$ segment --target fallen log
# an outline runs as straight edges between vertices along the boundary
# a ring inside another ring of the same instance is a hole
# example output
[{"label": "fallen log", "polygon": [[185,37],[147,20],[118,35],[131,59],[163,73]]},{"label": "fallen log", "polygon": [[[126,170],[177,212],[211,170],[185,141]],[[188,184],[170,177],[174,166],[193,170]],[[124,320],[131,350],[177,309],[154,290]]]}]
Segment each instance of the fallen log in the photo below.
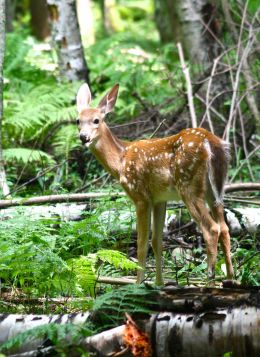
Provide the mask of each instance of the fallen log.
[{"label": "fallen log", "polygon": [[[225,288],[221,289],[213,288],[187,288],[165,287],[163,290],[150,289],[150,294],[147,298],[147,304],[154,310],[144,318],[134,314],[134,319],[137,323],[137,329],[129,329],[129,317],[126,324],[87,338],[81,338],[76,345],[92,353],[91,356],[106,356],[116,354],[123,356],[139,356],[132,352],[140,350],[140,341],[143,341],[142,336],[146,336],[149,345],[147,351],[153,350],[153,356],[169,357],[173,356],[184,357],[217,357],[229,352],[235,357],[255,357],[260,355],[259,306],[259,289]],[[74,314],[70,321],[67,315],[60,315],[51,318],[43,315],[30,316],[20,315],[0,315],[0,344],[20,331],[41,323],[84,323],[90,315]],[[34,340],[13,351],[14,356],[24,356],[26,351],[31,357],[41,353],[42,340]],[[105,310],[98,313],[108,314],[113,312],[112,306],[111,311]],[[150,354],[138,354],[142,356],[151,356],[151,351]]]},{"label": "fallen log", "polygon": [[[107,197],[113,199],[127,195],[123,192],[118,192],[114,193],[108,192],[93,192],[91,193],[77,193],[79,194],[74,193],[68,194],[52,195],[40,196],[22,199],[19,198],[7,200],[0,200],[0,208],[5,208],[15,206],[26,206],[43,204],[48,203],[57,203],[80,202],[84,202],[91,199],[97,199]],[[240,183],[238,184],[229,184],[225,186],[225,193],[233,192],[238,191],[260,191],[260,183]]]}]

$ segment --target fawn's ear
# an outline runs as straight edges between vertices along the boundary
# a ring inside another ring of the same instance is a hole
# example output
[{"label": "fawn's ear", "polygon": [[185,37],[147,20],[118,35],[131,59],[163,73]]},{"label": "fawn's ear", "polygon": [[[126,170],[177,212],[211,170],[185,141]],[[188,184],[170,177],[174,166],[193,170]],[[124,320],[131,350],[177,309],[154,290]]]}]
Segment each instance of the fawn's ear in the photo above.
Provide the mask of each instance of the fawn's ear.
[{"label": "fawn's ear", "polygon": [[81,110],[88,108],[91,101],[91,93],[89,87],[87,83],[83,83],[85,84],[82,84],[78,91],[77,96],[77,109],[79,113],[83,111]]},{"label": "fawn's ear", "polygon": [[119,84],[115,84],[109,92],[103,97],[98,106],[99,109],[105,114],[106,114],[112,111],[116,102],[119,88]]}]

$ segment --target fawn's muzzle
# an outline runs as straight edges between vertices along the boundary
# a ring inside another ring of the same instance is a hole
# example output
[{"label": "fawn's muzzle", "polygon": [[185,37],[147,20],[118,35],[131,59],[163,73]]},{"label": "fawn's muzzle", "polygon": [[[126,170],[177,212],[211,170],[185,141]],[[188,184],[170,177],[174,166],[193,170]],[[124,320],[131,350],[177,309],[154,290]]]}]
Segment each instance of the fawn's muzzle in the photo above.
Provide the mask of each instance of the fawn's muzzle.
[{"label": "fawn's muzzle", "polygon": [[86,134],[80,134],[80,140],[81,140],[83,144],[89,143],[90,141],[90,137],[85,135]]}]

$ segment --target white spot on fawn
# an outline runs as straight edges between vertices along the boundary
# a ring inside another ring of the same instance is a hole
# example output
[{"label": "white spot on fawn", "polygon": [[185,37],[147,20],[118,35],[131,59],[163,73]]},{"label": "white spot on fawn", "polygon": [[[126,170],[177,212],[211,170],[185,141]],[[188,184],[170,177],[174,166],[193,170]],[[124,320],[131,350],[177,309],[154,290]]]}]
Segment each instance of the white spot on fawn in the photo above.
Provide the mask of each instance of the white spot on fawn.
[{"label": "white spot on fawn", "polygon": [[187,145],[190,147],[191,147],[195,144],[192,142],[191,142]]},{"label": "white spot on fawn", "polygon": [[134,150],[134,152],[138,152],[138,148],[135,147]]}]

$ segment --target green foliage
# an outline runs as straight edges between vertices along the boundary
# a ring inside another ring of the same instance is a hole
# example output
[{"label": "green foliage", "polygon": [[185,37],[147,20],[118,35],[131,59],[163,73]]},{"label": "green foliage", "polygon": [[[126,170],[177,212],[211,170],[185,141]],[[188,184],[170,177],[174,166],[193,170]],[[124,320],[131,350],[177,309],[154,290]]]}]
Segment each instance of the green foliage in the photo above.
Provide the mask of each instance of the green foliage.
[{"label": "green foliage", "polygon": [[[100,220],[101,209],[99,208],[80,222],[61,222],[58,229],[56,219],[35,219],[31,216],[25,216],[23,209],[11,219],[0,221],[0,248],[1,252],[0,261],[0,276],[3,286],[10,286],[22,288],[24,292],[38,296],[52,296],[64,295],[69,296],[73,294],[79,296],[86,295],[95,296],[97,278],[99,274],[113,271],[120,275],[125,271],[134,271],[138,268],[137,264],[128,259],[124,253],[111,249],[112,241],[109,237],[107,229],[107,223]],[[103,248],[110,242],[110,249]],[[104,204],[102,208],[106,210],[108,205]]]},{"label": "green foliage", "polygon": [[7,163],[11,162],[24,163],[22,164],[35,163],[39,163],[54,164],[55,162],[50,155],[40,150],[36,150],[24,148],[11,148],[3,150],[4,159],[5,159]]},{"label": "green foliage", "polygon": [[156,304],[153,293],[157,289],[152,287],[143,285],[134,285],[130,284],[110,291],[96,298],[94,302],[93,309],[95,313],[96,319],[99,320],[99,324],[103,329],[120,324],[123,320],[126,312],[133,314],[137,313],[141,314],[147,314],[151,312],[154,304]]},{"label": "green foliage", "polygon": [[6,342],[0,346],[0,352],[6,352],[12,349],[17,348],[21,346],[27,342],[32,341],[36,339],[48,339],[50,343],[54,346],[56,351],[62,352],[66,352],[66,350],[69,346],[75,344],[76,346],[80,338],[90,336],[93,332],[89,329],[87,325],[83,326],[76,325],[70,324],[58,324],[52,323],[36,327],[20,333],[16,336],[10,339]]},{"label": "green foliage", "polygon": [[130,270],[137,270],[138,266],[137,264],[127,258],[126,255],[118,251],[110,250],[103,250],[105,249],[97,251],[97,253],[91,253],[86,256],[81,256],[78,258],[73,258],[68,262],[72,272],[74,273],[77,282],[82,290],[83,293],[86,293],[91,296],[95,296],[95,290],[97,279],[98,271],[102,270],[100,263],[107,263],[117,269],[129,271]]},{"label": "green foliage", "polygon": [[124,253],[118,251],[112,250],[100,250],[96,253],[95,260],[99,259],[103,262],[109,263],[118,269],[122,269],[127,271],[132,270],[136,270],[138,269],[138,265],[134,262],[128,259]]}]

